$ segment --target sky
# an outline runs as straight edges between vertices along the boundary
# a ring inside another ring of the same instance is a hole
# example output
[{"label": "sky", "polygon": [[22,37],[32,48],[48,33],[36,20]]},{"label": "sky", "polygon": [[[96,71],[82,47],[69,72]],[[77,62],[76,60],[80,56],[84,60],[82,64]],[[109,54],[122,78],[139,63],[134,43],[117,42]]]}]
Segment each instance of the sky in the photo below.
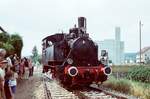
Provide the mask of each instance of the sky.
[{"label": "sky", "polygon": [[0,0],[0,24],[9,34],[17,33],[22,36],[24,44],[22,55],[30,55],[34,46],[36,45],[38,49],[39,53],[41,53],[41,42],[43,38],[49,35],[63,31],[64,32],[68,32],[69,28],[71,28],[77,23],[77,19],[79,16],[83,16],[87,18],[87,30],[93,40],[100,41],[107,39],[114,39],[115,35],[115,27],[118,26],[121,28],[121,40],[125,42],[125,52],[137,52],[139,49],[139,21],[141,20],[143,25],[142,28],[142,47],[150,46],[150,10],[149,12],[150,6],[150,0]]}]

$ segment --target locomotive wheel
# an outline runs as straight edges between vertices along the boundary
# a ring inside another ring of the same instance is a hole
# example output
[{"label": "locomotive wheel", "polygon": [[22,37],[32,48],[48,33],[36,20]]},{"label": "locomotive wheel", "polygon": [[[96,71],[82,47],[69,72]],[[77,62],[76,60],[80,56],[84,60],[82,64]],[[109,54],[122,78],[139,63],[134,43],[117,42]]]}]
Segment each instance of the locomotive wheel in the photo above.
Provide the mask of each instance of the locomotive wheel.
[{"label": "locomotive wheel", "polygon": [[105,81],[106,81],[108,76],[106,75],[102,75],[98,78],[101,78],[98,80],[102,83],[101,84]]},{"label": "locomotive wheel", "polygon": [[60,83],[61,83],[63,87],[69,87],[70,86],[72,82],[71,81],[71,77],[69,75],[65,75],[64,72],[64,68],[56,68],[56,77]]},{"label": "locomotive wheel", "polygon": [[88,83],[83,86],[89,87],[91,83]]},{"label": "locomotive wheel", "polygon": [[71,81],[72,78],[70,76],[66,75],[62,76],[64,77],[62,83],[64,87],[70,87],[71,84],[72,86],[72,79]]}]

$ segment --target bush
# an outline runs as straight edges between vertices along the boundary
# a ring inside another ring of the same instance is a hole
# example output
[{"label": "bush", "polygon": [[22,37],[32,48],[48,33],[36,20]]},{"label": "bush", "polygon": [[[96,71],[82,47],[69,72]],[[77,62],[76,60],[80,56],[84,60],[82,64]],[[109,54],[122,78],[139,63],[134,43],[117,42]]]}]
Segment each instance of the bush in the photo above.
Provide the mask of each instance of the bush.
[{"label": "bush", "polygon": [[142,66],[138,67],[131,68],[131,71],[130,69],[127,75],[127,79],[138,81],[148,83],[150,83],[150,68]]},{"label": "bush", "polygon": [[150,91],[150,84],[146,83],[143,83],[130,80],[126,79],[117,79],[113,77],[110,77],[108,81],[107,79],[107,81],[103,83],[103,86],[109,88],[109,89],[118,91],[124,93],[139,97],[139,98],[144,99],[150,99],[150,93],[149,95]]},{"label": "bush", "polygon": [[124,93],[129,93],[132,91],[130,90],[131,88],[130,89],[131,86],[131,85],[129,81],[125,79],[117,79],[113,77],[112,76],[109,80],[104,83],[104,86],[111,89]]}]

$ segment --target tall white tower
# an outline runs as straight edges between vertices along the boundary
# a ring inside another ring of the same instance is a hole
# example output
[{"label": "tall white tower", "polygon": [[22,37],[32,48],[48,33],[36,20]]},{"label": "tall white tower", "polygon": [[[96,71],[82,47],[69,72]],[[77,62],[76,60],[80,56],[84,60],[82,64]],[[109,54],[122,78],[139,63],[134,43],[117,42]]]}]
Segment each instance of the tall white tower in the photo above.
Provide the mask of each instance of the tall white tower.
[{"label": "tall white tower", "polygon": [[121,31],[120,27],[116,27],[115,30],[115,37],[116,47],[115,51],[116,49],[115,53],[116,51],[115,56],[116,66],[118,64],[122,64],[124,61],[124,42],[121,41],[121,36],[120,38]]},{"label": "tall white tower", "polygon": [[120,27],[116,27],[115,30],[115,39],[116,41],[120,41],[120,31],[121,33]]},{"label": "tall white tower", "polygon": [[121,41],[121,31],[120,27],[115,27],[114,32],[115,30],[115,39],[107,39],[103,41],[102,40],[99,44],[101,51],[103,49],[108,51],[109,59],[113,61],[111,62],[116,65],[120,65],[124,63],[124,43],[125,42]]}]

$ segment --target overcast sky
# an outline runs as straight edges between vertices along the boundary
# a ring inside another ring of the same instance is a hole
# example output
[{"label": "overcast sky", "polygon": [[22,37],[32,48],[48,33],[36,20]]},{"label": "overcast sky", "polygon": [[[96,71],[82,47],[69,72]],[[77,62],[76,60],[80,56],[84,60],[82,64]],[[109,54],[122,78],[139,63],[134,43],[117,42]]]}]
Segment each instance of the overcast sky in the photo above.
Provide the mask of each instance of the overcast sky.
[{"label": "overcast sky", "polygon": [[150,46],[150,10],[149,12],[150,6],[150,0],[0,0],[0,24],[5,30],[11,34],[17,32],[23,37],[24,45],[22,55],[30,55],[34,45],[36,45],[40,53],[41,51],[41,41],[44,37],[61,31],[68,32],[68,29],[74,26],[74,24],[77,24],[77,20],[78,16],[85,16],[87,19],[87,31],[89,32],[92,39],[95,40],[114,39],[115,33],[114,35],[114,30],[116,26],[121,26],[121,40],[125,42],[125,52],[137,52],[139,48],[139,20],[141,20],[143,24],[142,31],[142,47]]}]

